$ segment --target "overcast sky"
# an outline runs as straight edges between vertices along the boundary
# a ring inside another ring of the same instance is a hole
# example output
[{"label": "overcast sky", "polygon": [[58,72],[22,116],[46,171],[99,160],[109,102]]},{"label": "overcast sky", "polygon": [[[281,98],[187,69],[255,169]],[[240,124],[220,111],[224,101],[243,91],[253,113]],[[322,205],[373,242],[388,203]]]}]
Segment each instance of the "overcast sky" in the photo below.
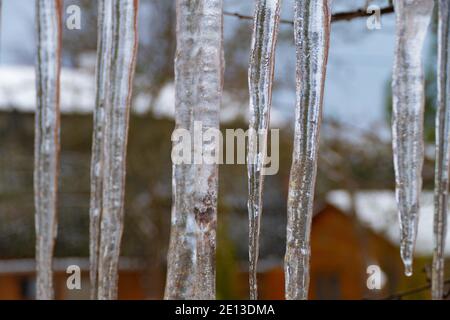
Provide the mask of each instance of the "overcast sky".
[{"label": "overcast sky", "polygon": [[[393,13],[382,17],[382,28],[378,30],[368,30],[365,18],[333,23],[324,104],[324,115],[329,118],[333,118],[359,126],[364,127],[385,122],[384,118],[386,95],[386,89],[389,84],[393,58],[395,25]],[[3,0],[1,35],[1,64],[32,64],[34,53],[34,0]],[[295,57],[293,45],[277,49],[276,80],[286,77],[293,79],[293,68],[284,68],[283,63],[294,63]],[[287,117],[291,117],[294,109],[295,95],[294,90],[282,88],[274,91],[273,106],[284,113]],[[253,1],[224,0],[225,10],[247,14],[252,14],[253,8]],[[365,0],[335,0],[333,4],[333,12],[345,11],[363,7]],[[286,19],[292,19],[292,0],[283,0],[282,17]],[[226,37],[228,28],[232,28],[238,23],[243,23],[232,17],[225,17],[224,26]],[[374,1],[382,7],[386,5],[387,1]],[[285,25],[281,28],[293,28]]]}]

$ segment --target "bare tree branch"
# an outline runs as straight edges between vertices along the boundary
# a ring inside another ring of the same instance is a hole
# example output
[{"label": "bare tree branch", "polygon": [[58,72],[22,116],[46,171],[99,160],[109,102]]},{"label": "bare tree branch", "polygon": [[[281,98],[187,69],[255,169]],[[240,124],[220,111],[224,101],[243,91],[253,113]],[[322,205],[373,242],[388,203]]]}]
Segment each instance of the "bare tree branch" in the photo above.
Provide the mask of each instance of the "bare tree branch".
[{"label": "bare tree branch", "polygon": [[[331,21],[333,22],[342,21],[346,21],[358,18],[371,16],[374,13],[369,13],[364,9],[360,9],[353,11],[336,13],[332,15]],[[235,17],[239,19],[248,20],[253,20],[252,16],[243,15],[236,12],[232,12],[224,11],[223,15]],[[379,10],[381,15],[385,14],[389,14],[394,12],[394,6],[388,6]],[[293,21],[289,20],[281,19],[279,23],[293,25]]]},{"label": "bare tree branch", "polygon": [[[381,299],[383,300],[399,300],[406,296],[412,295],[429,289],[431,288],[431,283],[428,283],[428,284],[409,290],[394,294],[388,296],[384,298]],[[450,284],[450,279],[446,279],[444,282],[444,284]],[[447,294],[446,295],[444,298],[446,298]]]}]

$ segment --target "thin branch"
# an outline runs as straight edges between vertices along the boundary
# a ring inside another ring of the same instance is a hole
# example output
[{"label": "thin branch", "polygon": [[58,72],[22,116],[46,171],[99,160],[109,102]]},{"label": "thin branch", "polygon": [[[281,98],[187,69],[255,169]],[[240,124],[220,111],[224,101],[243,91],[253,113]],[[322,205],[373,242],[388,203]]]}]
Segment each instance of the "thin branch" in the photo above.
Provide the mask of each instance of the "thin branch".
[{"label": "thin branch", "polygon": [[[342,12],[333,14],[331,20],[332,22],[353,20],[352,19],[364,17],[368,17],[374,14],[373,12],[369,13],[363,9],[358,9],[358,10],[347,12]],[[223,15],[235,17],[239,19],[248,20],[253,20],[252,16],[243,15],[239,13],[235,12],[230,12],[224,11]],[[395,7],[391,6],[380,9],[380,15],[393,13]],[[281,19],[279,23],[293,25],[293,21],[289,20]]]},{"label": "thin branch", "polygon": [[[235,12],[231,12],[225,11],[222,13],[226,16],[230,16],[235,17],[239,19],[246,20],[253,20],[253,17],[251,16],[243,15],[239,13]],[[293,25],[293,21],[282,19],[280,19],[280,23],[284,24],[288,24]]]},{"label": "thin branch", "polygon": [[[411,295],[427,290],[431,288],[431,283],[429,283],[427,284],[422,286],[406,291],[401,292],[399,293],[393,294],[381,299],[382,300],[398,300],[403,298],[403,297]],[[444,284],[450,284],[450,279],[446,279],[444,282]]]},{"label": "thin branch", "polygon": [[[336,13],[332,15],[332,19],[331,20],[332,22],[341,21],[346,21],[351,20],[355,18],[368,17],[374,14],[373,12],[367,13],[367,11],[363,9],[358,9],[358,10],[351,12],[346,12]],[[392,6],[387,6],[389,7],[381,8],[380,11],[380,15],[393,13],[394,11],[394,7]]]}]

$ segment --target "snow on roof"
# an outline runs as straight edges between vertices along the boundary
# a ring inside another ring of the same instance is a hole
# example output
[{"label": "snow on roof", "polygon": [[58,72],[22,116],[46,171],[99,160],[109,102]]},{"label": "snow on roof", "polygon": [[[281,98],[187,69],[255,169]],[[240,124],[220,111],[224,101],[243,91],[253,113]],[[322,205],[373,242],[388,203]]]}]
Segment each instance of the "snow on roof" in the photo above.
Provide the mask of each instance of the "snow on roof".
[{"label": "snow on roof", "polygon": [[[160,90],[159,94],[156,99],[155,103],[152,110],[156,117],[161,118],[173,118],[175,111],[175,87],[173,82],[167,84]],[[229,122],[239,117],[244,117],[248,110],[238,102],[233,99],[230,95],[225,92],[222,98],[222,108],[220,114],[220,118],[221,122]]]},{"label": "snow on roof", "polygon": [[[7,111],[34,112],[36,106],[35,85],[35,70],[33,66],[0,66],[0,110]],[[88,113],[92,112],[95,101],[95,75],[87,69],[79,69],[61,68],[60,108],[62,113]],[[156,117],[173,119],[175,106],[175,92],[174,83],[171,82],[163,86],[150,109]],[[220,116],[221,122],[229,122],[239,118],[248,119],[248,104],[240,102],[227,92],[223,93],[222,106]],[[139,93],[134,100],[132,111],[139,114],[145,113],[149,110],[150,104],[153,100],[149,93]],[[271,114],[271,125],[275,127],[280,127],[285,124],[287,118],[276,109],[272,107]]]},{"label": "snow on roof", "polygon": [[[381,190],[377,191],[371,191],[357,192],[355,195],[355,208],[358,218],[362,223],[376,232],[383,235],[395,245],[399,245],[400,233],[395,196],[394,191]],[[419,256],[431,256],[433,251],[433,226],[434,204],[433,193],[429,191],[423,191],[420,201],[421,206],[415,254]],[[350,206],[350,196],[347,191],[338,190],[327,193],[327,201],[331,204],[344,211],[349,212]],[[450,256],[450,238],[447,236],[445,252],[446,256]]]},{"label": "snow on roof", "polygon": [[[35,83],[35,70],[33,66],[2,66],[0,69],[0,110],[7,111],[34,112],[36,106]],[[61,69],[61,86],[60,107],[62,113],[86,113],[92,111],[95,99],[95,82],[94,75],[87,71],[64,68]]]},{"label": "snow on roof", "polygon": [[[248,103],[237,100],[233,95],[226,91],[224,91],[222,98],[222,105],[220,113],[220,121],[224,123],[230,122],[238,118],[240,118],[248,120],[249,116],[249,110]],[[152,110],[156,117],[163,118],[173,118],[175,110],[175,87],[173,82],[172,82],[165,85],[159,92]],[[271,107],[271,127],[280,127],[286,124],[287,119],[278,109]]]}]

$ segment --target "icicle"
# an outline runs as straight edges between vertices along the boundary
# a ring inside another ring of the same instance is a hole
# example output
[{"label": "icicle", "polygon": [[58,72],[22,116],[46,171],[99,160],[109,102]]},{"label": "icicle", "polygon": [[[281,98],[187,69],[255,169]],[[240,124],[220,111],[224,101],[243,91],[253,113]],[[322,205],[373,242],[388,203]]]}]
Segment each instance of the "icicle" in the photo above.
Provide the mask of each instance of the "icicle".
[{"label": "icicle", "polygon": [[112,19],[112,6],[105,0],[99,0],[98,7],[98,33],[96,81],[96,103],[93,118],[93,133],[92,152],[90,176],[91,182],[90,217],[90,267],[91,289],[91,299],[96,299],[98,286],[98,260],[100,236],[100,224],[102,208],[103,174],[103,148],[105,113],[105,106],[107,102],[107,89],[110,84],[110,78],[111,46],[113,34]]},{"label": "icicle", "polygon": [[57,0],[37,0],[36,5],[37,51],[36,76],[37,107],[35,117],[35,162],[34,175],[36,246],[37,274],[36,299],[54,299],[52,265],[54,244],[57,231],[57,202],[58,176],[60,116],[59,111],[59,87],[61,32],[61,2]]},{"label": "icicle", "polygon": [[[94,175],[100,174],[103,181],[93,180],[93,191],[96,192],[92,201],[91,214],[99,214],[100,224],[100,235],[96,235],[99,222],[94,219],[91,223],[93,230],[92,241],[98,241],[98,280],[97,299],[117,299],[118,271],[118,264],[123,226],[126,160],[126,150],[132,86],[137,48],[137,26],[138,0],[107,0],[100,2],[100,37],[100,51],[104,51],[105,55],[99,58],[108,60],[98,65],[97,70],[97,90],[97,98],[96,123],[94,138],[94,151],[98,154],[102,149],[102,154],[93,155],[98,160],[93,167]],[[95,211],[101,202],[101,212]],[[100,192],[97,188],[101,188],[101,200],[98,199]],[[94,243],[90,250],[96,250]]]},{"label": "icicle", "polygon": [[443,299],[444,289],[444,254],[446,234],[447,215],[449,176],[449,169],[450,153],[448,141],[450,134],[450,107],[448,107],[450,91],[450,81],[447,76],[450,71],[450,67],[448,49],[448,44],[450,31],[449,14],[450,6],[448,0],[439,0],[438,37],[438,105],[436,117],[436,156],[435,179],[435,196],[434,237],[434,250],[432,274],[432,299]]},{"label": "icicle", "polygon": [[[173,199],[171,237],[168,258],[167,281],[165,295],[165,299],[215,299],[215,250],[218,173],[217,164],[173,164]],[[223,63],[222,24],[222,0],[177,0],[177,50],[175,62],[176,108],[176,129],[189,129],[194,146],[191,149],[200,149],[201,155],[216,149],[213,145],[214,141],[203,143],[201,148],[194,136],[194,127],[200,124],[203,134],[210,128],[219,129],[219,113],[222,90]]]},{"label": "icicle", "polygon": [[424,83],[423,82],[422,49],[433,8],[434,0],[423,0],[403,1],[395,0],[394,4],[396,17],[396,44],[392,85],[393,97],[393,120],[392,125],[394,162],[396,181],[396,195],[398,207],[401,231],[401,255],[405,268],[405,274],[409,276],[412,272],[412,261],[417,228],[419,209],[419,198],[422,186],[423,140]]},{"label": "icicle", "polygon": [[323,0],[311,1],[295,0],[294,27],[297,62],[296,71],[296,92],[297,96],[293,158],[289,184],[288,205],[287,242],[285,261],[285,291],[286,299],[307,299],[309,282],[310,232],[312,218],[319,138],[322,109],[323,93],[329,44],[331,13],[331,0]]},{"label": "icicle", "polygon": [[[249,273],[250,299],[257,299],[257,264],[259,248],[260,217],[262,213],[262,194],[264,179],[263,172],[264,158],[266,154],[267,134],[269,128],[272,82],[273,77],[275,49],[280,13],[280,0],[258,0],[256,4],[249,71],[250,113],[250,122],[249,129],[250,135],[247,159],[248,165],[249,193],[248,205],[249,217]],[[264,140],[259,142],[258,137]]]}]

